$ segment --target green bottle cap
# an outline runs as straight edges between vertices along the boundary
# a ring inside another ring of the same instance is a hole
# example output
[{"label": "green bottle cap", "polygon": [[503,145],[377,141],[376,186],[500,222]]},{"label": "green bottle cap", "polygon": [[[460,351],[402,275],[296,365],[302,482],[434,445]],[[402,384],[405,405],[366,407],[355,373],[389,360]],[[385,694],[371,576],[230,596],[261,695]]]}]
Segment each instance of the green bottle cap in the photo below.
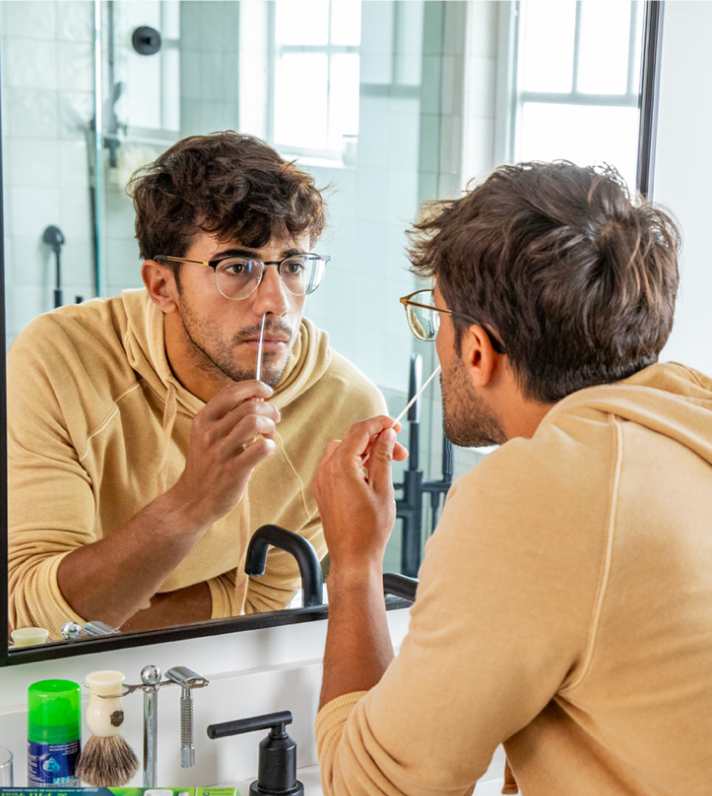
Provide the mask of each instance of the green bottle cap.
[{"label": "green bottle cap", "polygon": [[69,680],[51,679],[36,682],[28,688],[28,740],[37,743],[59,744],[72,742],[81,739],[81,690],[78,684]]}]

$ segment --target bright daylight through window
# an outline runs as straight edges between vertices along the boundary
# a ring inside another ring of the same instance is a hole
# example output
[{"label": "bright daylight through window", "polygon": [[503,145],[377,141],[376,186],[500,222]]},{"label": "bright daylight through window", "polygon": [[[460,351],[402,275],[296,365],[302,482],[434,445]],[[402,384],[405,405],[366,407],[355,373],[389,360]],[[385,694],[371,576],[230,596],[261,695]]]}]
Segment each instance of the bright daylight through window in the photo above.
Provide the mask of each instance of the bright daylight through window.
[{"label": "bright daylight through window", "polygon": [[358,135],[359,79],[359,47],[361,39],[361,0],[340,0],[334,3],[327,0],[276,0],[274,23],[275,61],[274,96],[274,143],[281,151],[301,155],[341,159],[349,141]]},{"label": "bright daylight through window", "polygon": [[[520,2],[519,11],[515,103],[513,116],[515,127],[513,160],[548,160],[566,158],[580,165],[604,161],[616,166],[631,187],[635,185],[639,114],[638,103],[643,15],[643,2],[602,2],[598,0],[556,0],[545,3]],[[605,41],[605,57],[601,58],[601,46]]]}]

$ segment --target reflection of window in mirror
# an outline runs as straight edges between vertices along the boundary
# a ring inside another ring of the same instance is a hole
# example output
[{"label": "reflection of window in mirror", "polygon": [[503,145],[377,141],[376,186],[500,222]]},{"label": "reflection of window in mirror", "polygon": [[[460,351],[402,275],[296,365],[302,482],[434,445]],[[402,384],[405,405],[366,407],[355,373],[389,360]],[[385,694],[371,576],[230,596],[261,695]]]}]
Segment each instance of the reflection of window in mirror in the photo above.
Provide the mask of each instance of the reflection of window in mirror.
[{"label": "reflection of window in mirror", "polygon": [[[361,40],[361,0],[342,0],[336,3],[328,1],[276,0],[272,16],[274,51],[274,74],[272,101],[273,142],[282,152],[341,160],[348,143],[358,134],[360,44]],[[305,87],[309,98],[305,103]]]},{"label": "reflection of window in mirror", "polygon": [[643,2],[602,3],[598,0],[559,0],[555,2],[537,3],[522,0],[515,24],[510,147],[509,158],[516,161],[568,159],[580,165],[605,161],[616,165],[631,187],[635,185],[639,115],[638,111],[643,13]]}]

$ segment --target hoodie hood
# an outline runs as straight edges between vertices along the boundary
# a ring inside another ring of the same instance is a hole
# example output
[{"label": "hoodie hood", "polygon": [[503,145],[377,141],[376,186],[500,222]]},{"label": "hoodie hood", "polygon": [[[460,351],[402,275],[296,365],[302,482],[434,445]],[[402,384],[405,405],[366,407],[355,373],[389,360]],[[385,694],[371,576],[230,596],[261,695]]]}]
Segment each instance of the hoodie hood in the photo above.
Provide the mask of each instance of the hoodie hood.
[{"label": "hoodie hood", "polygon": [[[177,414],[181,412],[193,418],[206,404],[182,386],[171,370],[165,350],[164,315],[151,299],[145,289],[122,291],[121,298],[126,315],[126,326],[123,341],[129,363],[164,404],[162,425],[163,433],[163,451],[157,475],[157,495],[166,492],[170,441]],[[304,317],[300,325],[300,330],[272,399],[278,409],[282,410],[311,387],[323,376],[331,361],[331,352],[328,342],[328,336]]]},{"label": "hoodie hood", "polygon": [[707,462],[712,464],[712,379],[688,367],[675,363],[667,363],[650,366],[621,382],[584,389],[569,396],[558,403],[544,419],[542,425],[555,418],[560,413],[584,406],[634,422],[655,432],[669,437],[693,451]]}]

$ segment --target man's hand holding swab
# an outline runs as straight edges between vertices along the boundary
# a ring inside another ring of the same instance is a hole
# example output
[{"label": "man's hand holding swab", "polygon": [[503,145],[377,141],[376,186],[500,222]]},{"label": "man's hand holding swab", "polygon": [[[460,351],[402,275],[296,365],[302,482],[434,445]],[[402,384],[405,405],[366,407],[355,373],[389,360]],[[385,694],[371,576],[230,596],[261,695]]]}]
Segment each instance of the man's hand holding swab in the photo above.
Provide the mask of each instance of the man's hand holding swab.
[{"label": "man's hand holding swab", "polygon": [[[400,425],[400,421],[421,395],[436,375],[440,372],[441,368],[439,364],[431,375],[424,383],[393,422],[391,428],[395,428],[397,424]],[[370,456],[370,453],[366,453],[365,457],[363,458],[362,465],[365,465]],[[400,428],[396,430],[400,431]]]}]

